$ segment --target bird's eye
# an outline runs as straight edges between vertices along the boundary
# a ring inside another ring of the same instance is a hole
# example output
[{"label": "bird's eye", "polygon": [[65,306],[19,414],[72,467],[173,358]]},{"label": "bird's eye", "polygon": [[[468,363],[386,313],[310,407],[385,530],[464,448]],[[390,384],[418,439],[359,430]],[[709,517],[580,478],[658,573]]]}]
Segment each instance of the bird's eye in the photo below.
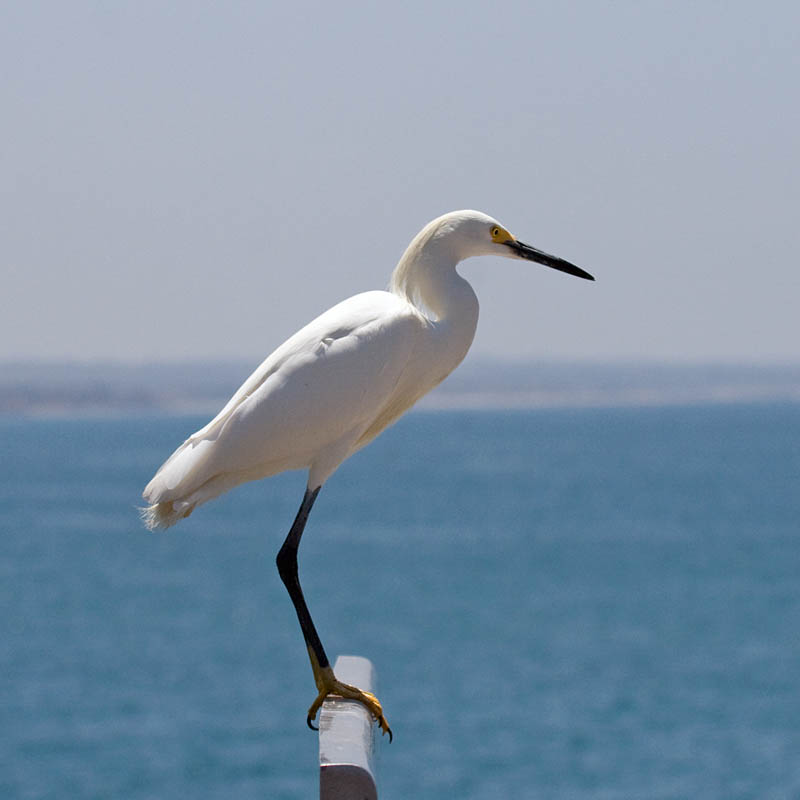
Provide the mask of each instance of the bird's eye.
[{"label": "bird's eye", "polygon": [[494,237],[498,237],[500,232],[498,227],[493,227],[495,228],[492,228],[491,235]]}]

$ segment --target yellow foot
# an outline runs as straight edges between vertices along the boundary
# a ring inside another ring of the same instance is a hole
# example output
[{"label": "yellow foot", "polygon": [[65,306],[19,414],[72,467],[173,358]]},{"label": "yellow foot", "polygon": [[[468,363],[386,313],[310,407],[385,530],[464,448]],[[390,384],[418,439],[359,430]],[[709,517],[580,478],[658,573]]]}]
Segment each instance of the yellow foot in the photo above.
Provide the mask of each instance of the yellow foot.
[{"label": "yellow foot", "polygon": [[383,734],[388,733],[390,743],[392,739],[392,732],[383,714],[381,705],[377,698],[372,693],[361,690],[353,686],[338,681],[330,667],[320,669],[317,682],[319,694],[309,709],[307,719],[308,726],[314,730],[319,730],[311,723],[316,717],[317,712],[325,700],[329,695],[360,702],[368,709],[380,727]]}]

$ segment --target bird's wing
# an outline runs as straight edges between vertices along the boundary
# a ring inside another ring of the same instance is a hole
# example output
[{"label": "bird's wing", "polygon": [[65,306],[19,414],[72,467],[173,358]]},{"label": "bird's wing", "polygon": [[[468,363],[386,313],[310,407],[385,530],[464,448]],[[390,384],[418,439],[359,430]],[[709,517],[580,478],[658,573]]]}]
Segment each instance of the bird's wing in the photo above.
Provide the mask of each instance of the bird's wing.
[{"label": "bird's wing", "polygon": [[312,464],[313,460],[346,440],[350,434],[355,440],[389,401],[414,349],[425,320],[407,302],[387,292],[368,292],[348,299],[318,317],[284,343],[260,365],[213,420],[183,443],[161,468],[145,490],[144,497],[150,503],[169,501],[182,497],[213,478],[240,473],[242,481]]}]

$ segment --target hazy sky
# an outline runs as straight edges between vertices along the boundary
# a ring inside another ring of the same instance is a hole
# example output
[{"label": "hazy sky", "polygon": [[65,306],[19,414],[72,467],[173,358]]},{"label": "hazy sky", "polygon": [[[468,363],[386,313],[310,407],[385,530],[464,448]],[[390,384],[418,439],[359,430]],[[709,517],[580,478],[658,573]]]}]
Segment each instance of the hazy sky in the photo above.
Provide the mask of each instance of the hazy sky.
[{"label": "hazy sky", "polygon": [[356,291],[383,287],[411,236],[428,220],[454,208],[477,208],[497,217],[522,239],[569,259],[597,275],[595,285],[524,262],[478,258],[460,267],[481,299],[481,319],[473,351],[480,356],[587,359],[800,360],[800,4],[793,2],[588,2],[450,3],[86,2],[5,2],[0,13],[0,193],[0,358],[148,360],[242,358],[259,360],[309,318]]}]

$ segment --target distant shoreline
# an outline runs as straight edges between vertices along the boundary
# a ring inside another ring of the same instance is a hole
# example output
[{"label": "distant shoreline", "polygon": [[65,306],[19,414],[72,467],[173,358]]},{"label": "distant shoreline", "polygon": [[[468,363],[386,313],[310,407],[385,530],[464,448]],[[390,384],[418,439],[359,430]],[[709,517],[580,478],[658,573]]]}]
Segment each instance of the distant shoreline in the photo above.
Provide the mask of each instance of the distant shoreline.
[{"label": "distant shoreline", "polygon": [[[438,388],[420,401],[417,408],[432,410],[636,407],[707,404],[800,402],[800,365],[660,364],[620,364],[525,362],[505,363],[474,358],[460,367]],[[41,364],[19,362],[0,364],[0,415],[14,416],[125,415],[147,413],[170,414],[215,414],[252,370],[252,364],[237,362],[152,364],[76,363]]]}]

